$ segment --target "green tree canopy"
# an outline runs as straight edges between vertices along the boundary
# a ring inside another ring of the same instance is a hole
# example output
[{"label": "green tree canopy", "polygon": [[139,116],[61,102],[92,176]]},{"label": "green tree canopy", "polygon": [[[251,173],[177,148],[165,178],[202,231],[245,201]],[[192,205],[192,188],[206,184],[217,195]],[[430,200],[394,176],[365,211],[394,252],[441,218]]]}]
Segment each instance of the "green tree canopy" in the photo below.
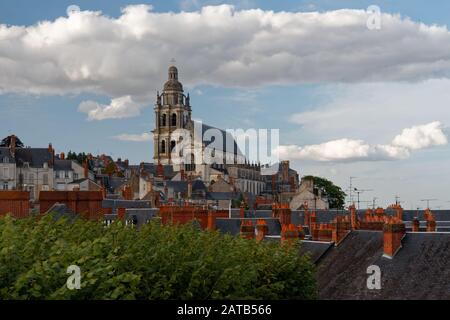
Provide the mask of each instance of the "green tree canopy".
[{"label": "green tree canopy", "polygon": [[[76,219],[72,221],[65,218],[57,219],[50,214],[40,218],[31,217],[26,219],[16,220],[8,216],[0,218],[0,300],[12,299],[21,300],[74,299],[78,300],[141,299],[162,300],[173,299],[313,299],[317,297],[314,267],[307,255],[300,255],[297,245],[281,245],[279,241],[258,242],[210,231],[202,231],[192,225],[163,226],[155,220],[139,229],[116,222],[107,227],[102,223]],[[66,285],[68,278],[67,267],[77,265],[81,270],[81,290],[69,290]]]},{"label": "green tree canopy", "polygon": [[313,176],[306,176],[302,179],[313,180],[314,186],[316,188],[322,189],[324,193],[328,198],[330,208],[335,209],[343,209],[345,204],[345,200],[346,194],[340,187],[336,185],[332,182],[324,178]]},{"label": "green tree canopy", "polygon": [[88,156],[87,154],[83,152],[84,153],[78,153],[78,154],[74,152],[70,151],[69,151],[66,157],[67,160],[72,160],[77,162],[81,165],[84,163]]}]

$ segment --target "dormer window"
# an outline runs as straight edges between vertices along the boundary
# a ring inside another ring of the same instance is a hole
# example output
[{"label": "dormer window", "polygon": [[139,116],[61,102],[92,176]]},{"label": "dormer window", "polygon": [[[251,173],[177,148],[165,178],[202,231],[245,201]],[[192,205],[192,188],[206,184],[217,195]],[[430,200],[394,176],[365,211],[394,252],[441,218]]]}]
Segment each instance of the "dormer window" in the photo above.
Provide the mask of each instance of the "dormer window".
[{"label": "dormer window", "polygon": [[9,162],[9,158],[8,157],[4,157],[3,159],[3,163],[8,163]]},{"label": "dormer window", "polygon": [[45,162],[44,161],[43,166],[44,169],[48,169],[48,164],[49,163]]}]

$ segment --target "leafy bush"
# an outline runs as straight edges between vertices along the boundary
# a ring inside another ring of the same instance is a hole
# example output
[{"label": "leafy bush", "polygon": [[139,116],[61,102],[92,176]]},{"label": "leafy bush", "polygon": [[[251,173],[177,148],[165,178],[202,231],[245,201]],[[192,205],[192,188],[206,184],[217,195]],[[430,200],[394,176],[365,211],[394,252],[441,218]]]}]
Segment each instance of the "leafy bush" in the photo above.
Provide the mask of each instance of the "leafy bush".
[{"label": "leafy bush", "polygon": [[[155,221],[138,230],[118,222],[106,227],[100,223],[78,219],[71,222],[65,219],[55,219],[50,215],[39,219],[33,218],[15,220],[9,216],[0,218],[0,299],[191,299],[311,299],[316,297],[314,269],[308,257],[298,255],[298,249],[288,246],[282,246],[277,242],[259,243],[213,232],[201,231],[192,226],[163,226]],[[69,276],[66,272],[69,265],[78,265],[81,269],[81,290],[69,290],[65,284]]]}]

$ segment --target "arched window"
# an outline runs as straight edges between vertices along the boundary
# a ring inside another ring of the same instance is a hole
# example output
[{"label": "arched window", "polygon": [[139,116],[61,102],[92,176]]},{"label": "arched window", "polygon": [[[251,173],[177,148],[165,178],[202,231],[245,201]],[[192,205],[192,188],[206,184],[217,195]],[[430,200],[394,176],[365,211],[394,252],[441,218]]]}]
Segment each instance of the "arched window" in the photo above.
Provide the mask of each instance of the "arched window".
[{"label": "arched window", "polygon": [[171,122],[171,126],[172,126],[176,127],[177,125],[177,116],[174,112],[174,114],[172,114]]},{"label": "arched window", "polygon": [[161,142],[161,153],[165,154],[166,152],[166,144],[164,140]]},{"label": "arched window", "polygon": [[167,115],[165,114],[163,114],[162,119],[162,125],[163,127],[167,126]]},{"label": "arched window", "polygon": [[173,152],[174,151],[176,146],[176,143],[173,139],[171,142],[170,151]]}]

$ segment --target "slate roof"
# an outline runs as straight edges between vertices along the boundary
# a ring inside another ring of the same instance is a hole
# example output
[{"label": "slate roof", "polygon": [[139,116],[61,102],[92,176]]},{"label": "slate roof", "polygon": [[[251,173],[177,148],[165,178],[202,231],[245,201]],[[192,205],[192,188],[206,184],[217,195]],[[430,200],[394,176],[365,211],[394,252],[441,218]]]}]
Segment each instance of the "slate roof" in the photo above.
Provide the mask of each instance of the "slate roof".
[{"label": "slate roof", "polygon": [[72,160],[63,160],[55,159],[54,164],[54,170],[61,171],[73,171],[72,166]]},{"label": "slate roof", "polygon": [[[158,164],[152,163],[143,163],[142,165],[145,172],[147,172],[152,174],[156,177]],[[170,179],[174,177],[176,174],[173,169],[173,166],[171,165],[163,165],[164,173],[165,177]]]},{"label": "slate roof", "polygon": [[[383,233],[375,231],[352,231],[338,247],[331,248],[318,264],[318,279],[319,295],[321,299],[450,299],[450,233],[407,233],[402,243],[403,247],[398,252],[393,259],[383,258]],[[367,268],[371,265],[378,265],[381,270],[381,290],[368,290],[367,285]]]},{"label": "slate roof", "polygon": [[42,168],[45,162],[51,167],[52,165],[51,163],[53,155],[47,148],[17,148],[15,155],[16,162],[18,167],[23,167],[24,163],[27,162],[29,163],[30,167],[38,168]]},{"label": "slate roof", "polygon": [[207,199],[210,200],[230,200],[237,199],[239,198],[239,194],[231,192],[208,192],[207,195]]},{"label": "slate roof", "polygon": [[[226,131],[206,124],[202,124],[202,137],[205,137],[205,133],[210,129],[217,130],[221,133],[222,137],[223,140],[218,143],[218,145],[213,147],[217,147],[216,150],[225,151],[230,151],[226,149],[228,148],[227,143],[232,142],[233,144],[233,149],[232,153],[236,155],[243,156],[243,154],[239,148],[237,144],[237,143],[232,135]],[[207,147],[215,141],[215,137],[213,136],[210,141],[203,141],[206,147]],[[211,135],[215,133],[211,131]],[[230,143],[230,147],[231,149],[231,145]]]},{"label": "slate roof", "polygon": [[[222,218],[216,218],[216,227],[220,232],[233,235],[239,235],[240,233],[241,219],[237,218],[226,219]],[[269,228],[267,236],[273,236],[280,235],[281,231],[281,225],[278,219],[269,218],[265,220]],[[251,219],[247,218],[247,220],[250,220],[255,227],[258,219]]]},{"label": "slate roof", "polygon": [[10,152],[10,149],[6,147],[0,147],[0,163],[4,163],[4,158],[7,158],[7,163],[14,163],[13,157],[12,159]]},{"label": "slate roof", "polygon": [[328,250],[334,246],[335,245],[331,242],[326,242],[314,241],[302,240],[301,242],[300,249],[300,253],[303,254],[307,254],[310,256],[312,263],[316,263],[325,255]]}]

